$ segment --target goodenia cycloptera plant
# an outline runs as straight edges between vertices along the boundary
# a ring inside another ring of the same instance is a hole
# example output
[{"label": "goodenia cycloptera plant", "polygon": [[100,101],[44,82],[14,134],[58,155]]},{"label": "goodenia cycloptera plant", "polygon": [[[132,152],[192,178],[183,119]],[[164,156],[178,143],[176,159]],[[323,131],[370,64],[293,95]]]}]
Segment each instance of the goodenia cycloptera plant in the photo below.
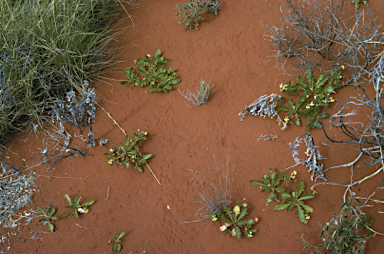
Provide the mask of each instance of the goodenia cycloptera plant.
[{"label": "goodenia cycloptera plant", "polygon": [[181,81],[177,77],[176,70],[172,68],[164,69],[164,65],[172,60],[166,59],[161,56],[161,51],[159,48],[153,58],[150,54],[146,54],[145,58],[139,58],[136,62],[138,71],[145,77],[142,79],[135,73],[133,68],[126,68],[125,74],[128,80],[120,83],[124,85],[128,84],[132,86],[141,86],[141,87],[149,85],[150,92],[162,92],[166,93],[173,88],[171,87]]},{"label": "goodenia cycloptera plant", "polygon": [[219,220],[224,223],[220,228],[220,230],[227,234],[229,234],[240,239],[242,232],[247,238],[251,238],[257,230],[255,229],[251,229],[254,224],[258,222],[258,218],[251,219],[247,220],[243,220],[247,212],[247,203],[243,203],[237,202],[237,205],[232,209],[225,205],[214,214],[205,215],[212,220],[217,222]]},{"label": "goodenia cycloptera plant", "polygon": [[54,215],[56,211],[54,207],[50,206],[49,205],[46,209],[42,209],[39,205],[36,205],[36,207],[41,214],[42,214],[44,218],[40,219],[39,222],[41,225],[47,224],[48,228],[50,232],[54,232],[55,227],[54,226],[51,221],[54,220],[58,220],[58,217],[52,216]]},{"label": "goodenia cycloptera plant", "polygon": [[132,166],[140,172],[143,172],[142,164],[146,164],[148,159],[153,155],[149,154],[143,156],[139,150],[139,145],[145,140],[148,133],[143,131],[138,130],[137,133],[132,130],[134,137],[133,139],[130,139],[128,135],[126,137],[125,144],[121,142],[120,145],[114,144],[119,148],[115,149],[106,147],[109,151],[103,155],[108,155],[108,162],[111,166],[116,162],[125,167],[130,167]]},{"label": "goodenia cycloptera plant", "polygon": [[[295,212],[297,213],[299,218],[301,222],[306,224],[310,218],[308,214],[313,212],[313,208],[310,206],[305,204],[304,201],[312,199],[316,196],[314,190],[312,194],[307,194],[305,191],[305,183],[302,181],[300,181],[300,186],[293,191],[292,192],[290,188],[286,189],[280,185],[281,181],[284,180],[288,183],[290,183],[295,179],[297,172],[295,171],[289,176],[283,171],[277,178],[274,169],[270,169],[272,176],[266,175],[262,178],[263,182],[252,180],[251,179],[250,183],[260,186],[262,192],[271,192],[267,199],[266,206],[267,206],[274,200],[278,202],[282,202],[282,204],[276,205],[273,210],[281,210],[286,209],[289,211],[296,208]],[[280,196],[281,200],[277,197]]]},{"label": "goodenia cycloptera plant", "polygon": [[[306,75],[306,80],[300,76],[298,78],[299,82],[297,83],[288,82],[280,85],[280,90],[286,94],[300,96],[297,102],[295,103],[290,99],[285,100],[284,97],[274,94],[261,96],[261,97],[238,114],[242,116],[241,120],[244,120],[244,115],[248,114],[263,117],[267,116],[271,118],[276,116],[279,123],[282,127],[282,130],[286,128],[288,124],[294,124],[301,126],[302,118],[307,118],[309,122],[305,125],[307,130],[314,128],[322,128],[320,120],[328,116],[328,113],[323,110],[336,100],[331,96],[340,85],[341,73],[336,70],[332,70],[330,74],[326,75],[320,74],[316,80],[311,70],[307,70]],[[284,112],[286,117],[280,117],[279,112]]]},{"label": "goodenia cycloptera plant", "polygon": [[78,218],[78,213],[88,213],[89,209],[88,210],[88,206],[92,205],[95,201],[94,200],[90,200],[85,202],[82,204],[80,204],[80,202],[81,196],[75,196],[72,202],[70,198],[68,195],[69,194],[64,193],[64,197],[67,202],[70,205],[65,207],[71,210],[64,213],[59,216],[60,218],[64,218],[68,216],[68,215],[72,215],[76,218]]}]

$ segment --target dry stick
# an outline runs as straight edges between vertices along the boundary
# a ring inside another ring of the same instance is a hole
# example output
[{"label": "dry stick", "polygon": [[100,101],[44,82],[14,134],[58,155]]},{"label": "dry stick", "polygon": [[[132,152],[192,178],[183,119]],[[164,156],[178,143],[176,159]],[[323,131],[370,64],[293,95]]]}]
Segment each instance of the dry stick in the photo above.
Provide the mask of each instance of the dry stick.
[{"label": "dry stick", "polygon": [[[104,108],[96,102],[97,105],[100,106],[100,107],[108,116],[115,124],[116,125],[120,128],[123,133],[127,136],[127,133],[126,132],[117,122],[110,114],[110,113],[107,112],[105,108]],[[149,163],[145,163],[146,165],[147,166],[154,177],[159,184],[160,186],[161,184],[156,176],[148,164]],[[139,151],[140,155],[143,155],[140,153]]]},{"label": "dry stick", "polygon": [[127,134],[125,130],[118,124],[120,123],[116,123],[118,122],[111,116],[109,112],[107,112],[105,108],[100,105],[96,102],[96,103],[108,116],[114,123],[116,125],[120,128],[120,129],[125,135],[126,137],[127,135]]}]

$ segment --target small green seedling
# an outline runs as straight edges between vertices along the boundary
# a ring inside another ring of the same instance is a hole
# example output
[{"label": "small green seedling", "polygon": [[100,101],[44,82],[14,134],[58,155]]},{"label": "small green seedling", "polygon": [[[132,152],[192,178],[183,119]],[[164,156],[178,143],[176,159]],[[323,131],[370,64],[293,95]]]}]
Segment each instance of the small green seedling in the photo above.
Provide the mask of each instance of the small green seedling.
[{"label": "small green seedling", "polygon": [[222,209],[218,210],[216,214],[211,215],[211,214],[207,215],[206,217],[214,221],[218,221],[219,220],[224,223],[219,229],[224,232],[240,239],[241,237],[241,231],[248,238],[253,237],[253,234],[258,231],[255,229],[251,229],[254,224],[258,222],[258,218],[248,220],[248,221],[243,220],[247,212],[247,204],[245,203],[241,204],[240,202],[237,202],[237,205],[232,209],[224,205]]},{"label": "small green seedling", "polygon": [[134,164],[134,168],[138,170],[139,172],[143,172],[142,164],[146,164],[148,159],[153,155],[150,154],[142,155],[139,150],[139,145],[145,140],[148,133],[140,130],[136,133],[132,130],[134,136],[131,140],[127,134],[125,142],[126,143],[114,144],[119,148],[117,149],[106,147],[109,151],[109,152],[102,155],[108,155],[108,162],[111,166],[116,162],[125,167],[132,167]]},{"label": "small green seedling", "polygon": [[118,235],[114,236],[110,231],[109,234],[110,235],[112,239],[107,242],[113,244],[112,246],[112,250],[113,252],[117,251],[115,252],[120,252],[122,247],[120,243],[121,241],[120,239],[124,236],[126,232],[125,231],[121,231]]},{"label": "small green seedling", "polygon": [[124,85],[128,84],[132,86],[141,86],[141,87],[149,85],[150,92],[162,92],[166,93],[173,88],[171,87],[181,81],[177,77],[176,70],[172,68],[164,69],[164,65],[172,60],[166,59],[161,56],[161,51],[159,48],[153,58],[150,54],[146,54],[145,58],[139,58],[136,62],[138,71],[145,77],[141,80],[134,71],[133,67],[126,69],[125,74],[128,80],[120,83]]},{"label": "small green seedling", "polygon": [[43,210],[39,205],[35,205],[38,210],[44,217],[38,221],[40,224],[47,224],[48,226],[49,231],[53,232],[55,231],[55,227],[54,226],[51,222],[53,220],[58,220],[58,217],[52,216],[54,215],[56,211],[54,207],[50,206]]},{"label": "small green seedling", "polygon": [[70,205],[65,207],[70,209],[72,209],[71,210],[64,213],[59,216],[60,218],[64,218],[68,216],[70,214],[74,216],[76,218],[78,218],[78,213],[88,213],[89,211],[88,206],[92,205],[95,201],[93,200],[88,201],[81,204],[80,203],[81,196],[74,196],[73,203],[68,195],[69,194],[64,193],[64,197],[65,199],[69,204]]}]

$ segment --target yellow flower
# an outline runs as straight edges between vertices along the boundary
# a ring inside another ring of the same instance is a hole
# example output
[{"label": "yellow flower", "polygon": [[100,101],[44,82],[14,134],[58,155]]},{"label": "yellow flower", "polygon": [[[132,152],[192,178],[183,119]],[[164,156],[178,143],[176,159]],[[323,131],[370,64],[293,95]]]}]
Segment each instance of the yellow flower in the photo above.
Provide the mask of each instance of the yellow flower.
[{"label": "yellow flower", "polygon": [[311,107],[308,105],[307,104],[306,109],[309,109]]},{"label": "yellow flower", "polygon": [[253,237],[253,236],[252,232],[249,232],[248,237]]},{"label": "yellow flower", "polygon": [[275,94],[276,93],[271,93],[271,96],[274,96]]},{"label": "yellow flower", "polygon": [[334,102],[336,100],[331,97],[330,100],[330,102]]},{"label": "yellow flower", "polygon": [[304,224],[307,224],[309,222],[306,220],[305,219]]},{"label": "yellow flower", "polygon": [[237,217],[240,213],[240,206],[236,205],[233,209],[233,210],[235,213]]},{"label": "yellow flower", "polygon": [[295,171],[293,171],[293,174],[296,175],[298,173]]},{"label": "yellow flower", "polygon": [[312,100],[310,104],[308,105],[313,106],[315,105],[313,101]]},{"label": "yellow flower", "polygon": [[291,175],[291,179],[295,179],[295,175]]},{"label": "yellow flower", "polygon": [[310,219],[310,216],[308,215],[306,215],[305,219],[308,220]]},{"label": "yellow flower", "polygon": [[144,135],[147,135],[149,133],[145,132],[144,131]]},{"label": "yellow flower", "polygon": [[212,219],[212,221],[217,221],[217,217],[215,216],[213,216]]},{"label": "yellow flower", "polygon": [[282,90],[284,87],[282,82],[279,86]]},{"label": "yellow flower", "polygon": [[313,190],[313,194],[317,194],[317,191],[313,189],[312,192]]},{"label": "yellow flower", "polygon": [[148,59],[150,57],[152,56],[149,54],[147,54]]},{"label": "yellow flower", "polygon": [[342,67],[340,68],[345,69],[345,66],[343,65],[340,66]]},{"label": "yellow flower", "polygon": [[243,203],[243,207],[247,207],[247,203]]},{"label": "yellow flower", "polygon": [[113,164],[113,160],[109,160],[108,162],[111,166]]},{"label": "yellow flower", "polygon": [[285,122],[288,122],[289,120],[288,116],[287,118],[286,116],[284,119]]}]

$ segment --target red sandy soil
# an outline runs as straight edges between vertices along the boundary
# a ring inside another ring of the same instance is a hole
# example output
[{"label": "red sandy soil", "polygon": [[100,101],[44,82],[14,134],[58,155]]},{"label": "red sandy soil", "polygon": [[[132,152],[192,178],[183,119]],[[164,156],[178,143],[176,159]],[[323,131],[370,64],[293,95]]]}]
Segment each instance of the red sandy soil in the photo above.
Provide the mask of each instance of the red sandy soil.
[{"label": "red sandy soil", "polygon": [[[270,58],[274,53],[274,48],[264,36],[264,28],[255,17],[261,14],[267,19],[272,11],[265,0],[222,1],[222,8],[217,16],[205,14],[200,30],[185,30],[177,23],[175,6],[180,0],[152,0],[138,2],[138,8],[129,10],[135,25],[125,30],[115,46],[126,47],[121,51],[120,58],[124,63],[117,64],[118,71],[107,76],[111,80],[97,87],[98,93],[106,99],[98,101],[132,137],[130,129],[148,131],[148,140],[143,143],[141,149],[144,154],[154,154],[148,163],[161,183],[160,187],[146,166],[144,174],[132,169],[108,165],[104,147],[89,148],[87,158],[62,159],[50,173],[43,167],[35,169],[41,175],[37,180],[40,189],[33,204],[27,208],[57,204],[57,215],[62,213],[66,204],[62,193],[67,193],[72,197],[81,195],[83,201],[95,199],[89,213],[81,215],[79,219],[69,217],[53,222],[58,230],[54,233],[43,233],[36,219],[30,224],[19,228],[20,238],[14,238],[9,253],[112,253],[108,232],[115,234],[123,230],[127,232],[122,241],[122,253],[187,253],[302,253],[303,244],[297,241],[302,237],[316,245],[321,243],[319,221],[323,224],[332,219],[332,213],[338,213],[343,202],[344,187],[316,186],[318,195],[307,203],[315,208],[307,225],[301,223],[294,212],[273,211],[274,202],[266,208],[265,203],[267,195],[248,181],[258,180],[272,168],[282,170],[294,164],[289,145],[298,136],[304,134],[304,128],[292,126],[282,132],[274,120],[248,116],[241,122],[238,113],[262,95],[279,91],[279,83],[290,81],[289,77],[277,75],[278,69],[273,68],[275,61]],[[259,217],[259,222],[254,226],[258,231],[253,238],[236,239],[219,231],[219,224],[206,220],[200,222],[188,223],[200,219],[194,215],[201,206],[192,192],[203,188],[203,175],[201,169],[208,172],[207,158],[213,166],[217,162],[219,170],[226,170],[220,158],[227,153],[230,167],[233,171],[232,194],[232,205],[244,199],[248,203],[249,213],[246,218]],[[135,66],[133,61],[148,54],[154,55],[157,49],[161,49],[163,56],[172,60],[166,67],[176,68],[181,81],[168,94],[147,92],[147,88],[121,86],[120,81],[125,80],[124,68]],[[327,160],[322,161],[324,168],[351,161],[357,152],[339,145],[326,146],[321,143],[326,139],[321,130],[310,130],[321,153]],[[191,108],[176,89],[195,91],[202,78],[215,84],[209,101],[205,106]],[[41,147],[42,137],[33,135],[20,137],[9,143],[8,147],[17,154],[15,164],[20,163],[22,158],[29,160],[33,152],[38,152]],[[99,110],[95,120],[94,133],[115,142],[124,141],[124,134],[103,111]],[[380,235],[368,241],[366,253],[382,253],[384,244]],[[368,197],[372,187],[382,180],[378,177],[354,189],[358,196]],[[349,169],[332,171],[327,175],[335,182],[348,182]],[[308,192],[313,183],[304,165],[293,168],[298,172],[297,179],[306,182]],[[374,228],[381,232],[384,224],[377,208],[367,208],[366,212],[374,217]],[[370,7],[378,16],[384,5],[383,1],[371,0]],[[342,102],[354,93],[352,89],[344,88],[336,96]],[[267,133],[278,135],[278,139],[263,142],[259,137]],[[373,169],[363,168],[359,175],[367,175]],[[131,26],[132,22],[128,18],[122,26]],[[31,237],[37,231],[33,240],[24,240]],[[106,201],[108,187],[110,197]],[[378,199],[384,193],[378,193]]]}]

